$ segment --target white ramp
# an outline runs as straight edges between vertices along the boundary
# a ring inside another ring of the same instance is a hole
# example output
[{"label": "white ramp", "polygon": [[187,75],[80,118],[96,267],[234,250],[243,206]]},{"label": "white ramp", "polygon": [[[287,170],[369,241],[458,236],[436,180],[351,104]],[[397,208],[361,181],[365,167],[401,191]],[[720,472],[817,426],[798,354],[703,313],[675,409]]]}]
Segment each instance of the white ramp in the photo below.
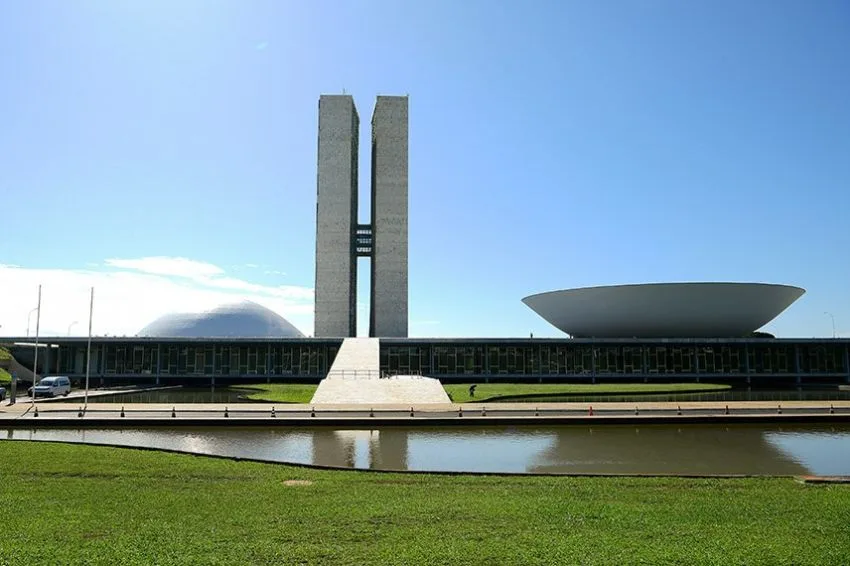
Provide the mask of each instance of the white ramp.
[{"label": "white ramp", "polygon": [[380,341],[375,338],[348,338],[344,341],[326,378],[321,381],[312,399],[311,404],[332,404],[336,405],[355,404],[371,405],[391,404],[414,405],[436,403],[444,404],[452,403],[438,380],[421,376],[382,376],[380,370]]},{"label": "white ramp", "polygon": [[373,377],[377,379],[380,375],[380,343],[378,338],[346,338],[343,342],[326,379],[334,379],[359,376],[363,378]]}]

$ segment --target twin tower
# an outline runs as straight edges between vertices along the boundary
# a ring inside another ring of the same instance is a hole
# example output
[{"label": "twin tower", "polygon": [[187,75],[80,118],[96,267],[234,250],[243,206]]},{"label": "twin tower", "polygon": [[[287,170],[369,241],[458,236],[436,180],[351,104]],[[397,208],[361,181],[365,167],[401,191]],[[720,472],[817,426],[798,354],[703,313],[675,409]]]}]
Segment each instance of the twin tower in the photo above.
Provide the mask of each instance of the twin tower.
[{"label": "twin tower", "polygon": [[408,97],[378,95],[372,118],[371,155],[371,207],[370,224],[358,224],[358,184],[359,118],[352,96],[346,95],[322,95],[319,100],[315,309],[315,337],[352,337],[357,335],[357,264],[359,256],[371,258],[371,274],[369,335],[373,337],[408,337]]}]

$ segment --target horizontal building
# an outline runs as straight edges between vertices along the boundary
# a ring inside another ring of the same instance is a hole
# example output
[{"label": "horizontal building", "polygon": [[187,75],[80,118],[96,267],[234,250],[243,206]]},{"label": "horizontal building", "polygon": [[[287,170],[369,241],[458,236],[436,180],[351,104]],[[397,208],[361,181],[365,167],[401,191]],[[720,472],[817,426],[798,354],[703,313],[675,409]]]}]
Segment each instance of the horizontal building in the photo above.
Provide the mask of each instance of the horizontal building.
[{"label": "horizontal building", "polygon": [[[666,381],[691,381],[706,380],[757,385],[850,383],[850,339],[777,339],[755,338],[731,339],[427,339],[387,338],[380,341],[381,370],[393,374],[420,374],[448,381],[528,381],[541,382]],[[325,377],[341,344],[341,339],[290,338],[92,338],[91,377],[111,383],[189,383],[271,381],[317,381]],[[85,376],[86,338],[42,338],[39,350],[39,374],[65,374],[77,380]],[[20,339],[4,339],[19,362],[31,368],[34,348]]]}]

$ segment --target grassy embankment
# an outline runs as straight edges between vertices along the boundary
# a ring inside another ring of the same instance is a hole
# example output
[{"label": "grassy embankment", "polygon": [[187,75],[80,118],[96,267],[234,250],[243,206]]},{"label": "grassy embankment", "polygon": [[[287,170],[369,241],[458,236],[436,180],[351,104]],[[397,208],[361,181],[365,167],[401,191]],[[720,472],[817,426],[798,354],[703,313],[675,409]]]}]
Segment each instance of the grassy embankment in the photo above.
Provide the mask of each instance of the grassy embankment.
[{"label": "grassy embankment", "polygon": [[[0,367],[0,386],[8,386],[11,382],[11,376],[6,369]],[[5,347],[0,347],[0,362],[7,361],[11,359],[11,355]]]},{"label": "grassy embankment", "polygon": [[658,384],[630,383],[595,384],[526,384],[504,383],[484,383],[477,384],[474,398],[469,395],[469,384],[445,384],[444,388],[455,403],[484,402],[499,398],[511,398],[520,403],[527,398],[542,401],[547,397],[606,395],[628,395],[678,393],[693,393],[728,390],[731,386],[727,385],[700,383],[680,383]]},{"label": "grassy embankment", "polygon": [[507,477],[394,474],[318,470],[125,449],[6,441],[0,443],[0,492],[7,529],[0,539],[0,562],[6,564],[501,564],[714,564],[816,565],[845,564],[850,552],[850,486],[807,486],[784,478],[746,479]]},{"label": "grassy embankment", "polygon": [[[486,402],[496,398],[509,397],[521,402],[526,398],[544,401],[546,396],[587,395],[626,395],[650,393],[679,393],[717,391],[729,389],[728,385],[690,383],[682,384],[523,384],[498,383],[499,384],[478,384],[474,398],[469,396],[469,384],[445,384],[444,388],[454,402],[460,403],[469,402]],[[247,396],[252,400],[285,403],[309,403],[317,386],[309,384],[258,384],[246,386],[234,386],[240,389],[251,389],[255,391]]]},{"label": "grassy embankment", "polygon": [[285,403],[298,403],[305,404],[310,402],[317,387],[315,384],[257,384],[253,385],[240,385],[233,387],[240,390],[249,389],[255,391],[246,396],[252,400]]}]

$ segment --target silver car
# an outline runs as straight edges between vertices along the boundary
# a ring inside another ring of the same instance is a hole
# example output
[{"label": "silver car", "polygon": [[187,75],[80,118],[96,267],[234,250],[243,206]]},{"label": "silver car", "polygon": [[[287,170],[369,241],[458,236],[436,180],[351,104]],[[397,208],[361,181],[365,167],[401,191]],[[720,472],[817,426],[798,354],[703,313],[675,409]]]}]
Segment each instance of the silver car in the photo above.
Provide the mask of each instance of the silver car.
[{"label": "silver car", "polygon": [[31,396],[40,397],[55,397],[59,395],[67,396],[71,390],[70,378],[62,376],[56,376],[52,377],[43,377],[34,388],[30,388],[28,392]]}]

